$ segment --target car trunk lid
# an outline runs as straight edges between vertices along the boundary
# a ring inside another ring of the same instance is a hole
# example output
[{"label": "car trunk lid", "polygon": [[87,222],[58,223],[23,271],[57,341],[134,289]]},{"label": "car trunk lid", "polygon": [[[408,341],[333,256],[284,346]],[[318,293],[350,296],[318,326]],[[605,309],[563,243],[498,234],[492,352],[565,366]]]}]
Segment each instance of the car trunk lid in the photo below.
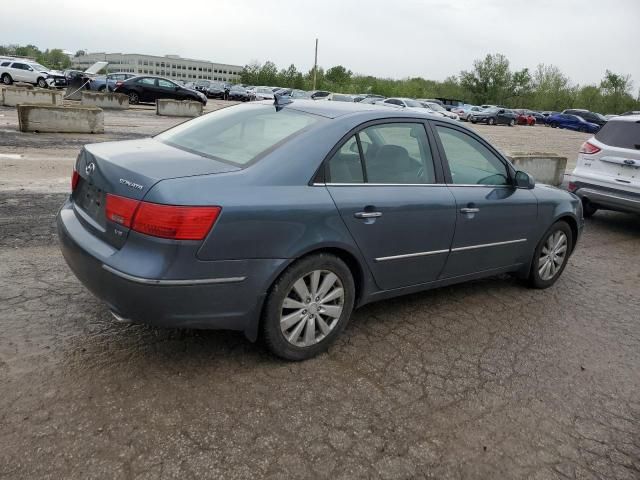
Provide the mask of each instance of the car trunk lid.
[{"label": "car trunk lid", "polygon": [[136,200],[142,200],[152,187],[159,181],[174,178],[230,172],[240,169],[235,166],[188,152],[165,144],[154,139],[146,139],[120,142],[109,142],[89,145],[82,149],[76,164],[79,179],[72,195],[75,208],[81,221],[99,238],[117,248],[123,246],[130,229],[107,220],[105,207],[108,194],[124,197]]}]

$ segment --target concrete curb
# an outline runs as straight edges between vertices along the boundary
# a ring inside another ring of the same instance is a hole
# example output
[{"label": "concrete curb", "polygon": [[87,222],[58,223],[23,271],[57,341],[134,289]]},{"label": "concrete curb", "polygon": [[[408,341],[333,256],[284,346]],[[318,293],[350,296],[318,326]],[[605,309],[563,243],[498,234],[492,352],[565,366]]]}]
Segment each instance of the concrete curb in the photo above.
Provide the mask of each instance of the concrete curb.
[{"label": "concrete curb", "polygon": [[119,93],[99,93],[97,92],[81,91],[81,102],[82,106],[86,106],[97,107],[105,109],[111,109],[124,110],[129,108],[129,99],[127,95]]},{"label": "concrete curb", "polygon": [[513,164],[522,170],[532,175],[536,182],[550,185],[559,186],[563,183],[567,162],[567,158],[553,154],[549,154],[543,153],[539,154],[535,154],[515,155],[510,157]]},{"label": "concrete curb", "polygon": [[35,88],[28,88],[20,87],[6,86],[2,88],[2,105],[12,107],[21,104],[55,105],[63,105],[63,92],[58,90],[54,90]]},{"label": "concrete curb", "polygon": [[191,117],[196,117],[202,115],[203,111],[203,104],[197,101],[190,101],[188,100],[182,101],[170,99],[158,99],[156,102],[156,114],[164,116]]},{"label": "concrete curb", "polygon": [[48,105],[39,105],[21,104],[17,106],[19,126],[19,130],[23,132],[80,133],[104,133],[104,114],[102,109],[94,107],[68,107]]}]

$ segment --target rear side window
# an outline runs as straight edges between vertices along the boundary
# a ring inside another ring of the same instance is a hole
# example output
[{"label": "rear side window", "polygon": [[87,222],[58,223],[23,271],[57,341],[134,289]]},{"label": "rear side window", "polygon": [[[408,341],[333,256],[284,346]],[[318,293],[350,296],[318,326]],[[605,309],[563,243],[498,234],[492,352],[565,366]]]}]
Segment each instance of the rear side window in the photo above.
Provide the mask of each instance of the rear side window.
[{"label": "rear side window", "polygon": [[155,137],[157,139],[173,146],[216,159],[238,165],[246,165],[265,153],[304,129],[318,122],[320,117],[285,108],[278,112],[274,106],[260,105],[243,105],[235,107],[224,108],[177,126]]},{"label": "rear side window", "polygon": [[153,78],[142,78],[138,80],[137,79],[137,83],[143,85],[150,86],[154,86],[155,84],[155,79]]},{"label": "rear side window", "polygon": [[0,64],[1,67],[5,67],[10,65],[11,62],[4,62]]},{"label": "rear side window", "polygon": [[436,183],[434,166],[424,125],[420,123],[389,123],[368,127],[349,139],[334,155],[329,162],[329,182],[334,183],[412,184],[429,184]]},{"label": "rear side window", "polygon": [[607,145],[620,148],[640,150],[640,121],[633,122],[627,121],[619,121],[611,120],[602,127],[595,136],[597,140]]}]

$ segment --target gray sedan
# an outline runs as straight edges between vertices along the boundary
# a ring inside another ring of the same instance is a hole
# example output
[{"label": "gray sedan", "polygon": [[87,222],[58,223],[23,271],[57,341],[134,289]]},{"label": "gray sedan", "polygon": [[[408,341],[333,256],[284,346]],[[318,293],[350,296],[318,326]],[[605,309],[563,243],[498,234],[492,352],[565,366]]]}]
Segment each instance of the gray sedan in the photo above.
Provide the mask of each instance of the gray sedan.
[{"label": "gray sedan", "polygon": [[280,99],[275,102],[259,102],[222,109],[193,120],[148,139],[86,145],[80,153],[73,173],[71,194],[58,213],[57,222],[62,251],[69,266],[85,286],[106,303],[116,318],[161,326],[241,330],[252,341],[262,336],[273,353],[291,361],[309,358],[326,349],[345,327],[354,308],[382,299],[503,273],[513,273],[537,289],[552,286],[564,269],[583,228],[582,206],[574,194],[537,184],[484,139],[458,123],[432,115],[356,103]]}]

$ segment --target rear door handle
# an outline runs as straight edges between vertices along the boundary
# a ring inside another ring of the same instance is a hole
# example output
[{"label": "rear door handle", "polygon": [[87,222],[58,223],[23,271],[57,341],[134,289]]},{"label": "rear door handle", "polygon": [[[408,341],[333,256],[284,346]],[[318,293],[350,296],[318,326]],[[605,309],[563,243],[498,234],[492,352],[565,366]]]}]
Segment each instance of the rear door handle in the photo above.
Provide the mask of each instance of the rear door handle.
[{"label": "rear door handle", "polygon": [[460,212],[465,214],[476,213],[480,211],[480,209],[478,208],[474,208],[466,207],[460,209]]},{"label": "rear door handle", "polygon": [[373,211],[375,212],[358,212],[354,213],[354,217],[357,218],[362,219],[373,218],[377,218],[382,216],[382,212],[377,212]]}]

